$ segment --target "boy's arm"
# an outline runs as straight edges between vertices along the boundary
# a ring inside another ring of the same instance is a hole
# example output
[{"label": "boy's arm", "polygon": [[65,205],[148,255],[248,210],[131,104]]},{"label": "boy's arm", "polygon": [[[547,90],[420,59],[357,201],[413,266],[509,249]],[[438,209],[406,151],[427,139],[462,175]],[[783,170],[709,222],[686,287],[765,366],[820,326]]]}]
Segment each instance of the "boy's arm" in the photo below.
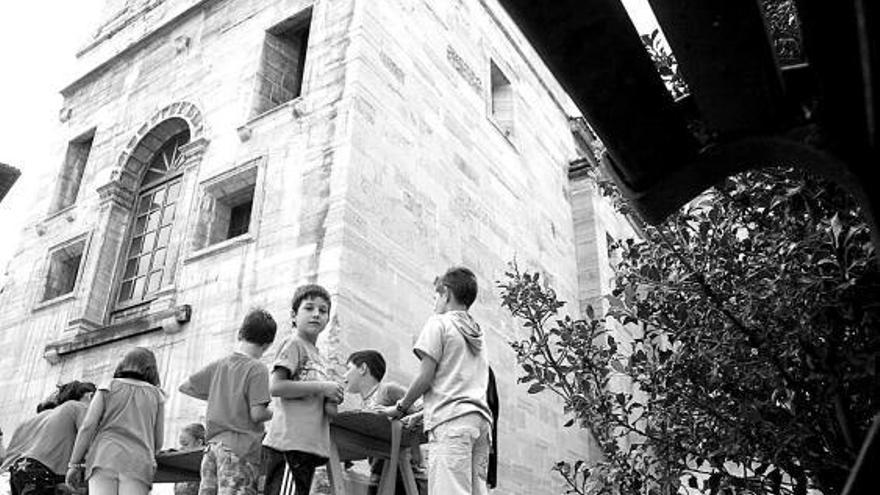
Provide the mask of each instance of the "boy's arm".
[{"label": "boy's arm", "polygon": [[207,400],[210,387],[213,365],[213,364],[206,366],[189,377],[184,383],[180,385],[178,390],[182,393],[201,400]]},{"label": "boy's arm", "polygon": [[270,393],[272,396],[291,399],[305,397],[313,395],[319,395],[337,402],[342,402],[343,386],[334,382],[328,381],[295,381],[290,379],[290,370],[277,365],[270,377]]},{"label": "boy's arm", "polygon": [[163,445],[164,437],[164,402],[159,402],[158,406],[156,419],[154,427],[154,444],[155,452],[160,451]]},{"label": "boy's arm", "polygon": [[91,401],[82,424],[77,434],[69,461],[68,468],[65,478],[65,483],[71,487],[78,488],[85,484],[83,464],[85,455],[91,444],[97,431],[97,427],[104,412],[105,407],[103,391],[99,389],[95,394]]},{"label": "boy's arm", "polygon": [[77,434],[71,454],[69,464],[81,464],[90,445],[97,431],[97,427],[105,409],[103,390],[98,390],[91,401],[82,424]]},{"label": "boy's arm", "polygon": [[392,417],[398,417],[403,415],[402,411],[406,411],[410,409],[415,401],[425,393],[430,387],[436,374],[437,362],[434,358],[425,353],[416,351],[421,360],[419,372],[411,383],[409,388],[403,398],[395,405],[384,409],[380,412]]},{"label": "boy's arm", "polygon": [[268,405],[271,399],[269,388],[269,377],[268,370],[263,364],[259,363],[254,365],[248,372],[246,384],[246,395],[249,406],[249,413],[251,421],[255,423],[261,423],[270,420],[273,415],[272,411],[268,409]]},{"label": "boy's arm", "polygon": [[335,417],[338,413],[338,403],[333,402],[329,400],[325,399],[324,404],[324,414],[331,418]]},{"label": "boy's arm", "polygon": [[258,405],[251,405],[249,411],[251,420],[255,423],[261,423],[270,420],[273,416],[273,412],[268,408],[268,404],[260,404]]}]

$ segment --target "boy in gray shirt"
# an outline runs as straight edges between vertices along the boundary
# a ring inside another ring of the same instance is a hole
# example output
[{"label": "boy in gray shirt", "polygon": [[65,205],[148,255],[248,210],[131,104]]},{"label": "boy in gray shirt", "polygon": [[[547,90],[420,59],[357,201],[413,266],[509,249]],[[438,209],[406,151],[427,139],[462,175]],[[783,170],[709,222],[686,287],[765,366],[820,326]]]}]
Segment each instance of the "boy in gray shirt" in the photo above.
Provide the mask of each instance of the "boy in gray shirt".
[{"label": "boy in gray shirt", "polygon": [[405,395],[396,405],[382,410],[388,416],[397,417],[406,413],[416,399],[424,395],[424,429],[429,439],[428,474],[428,495],[484,495],[488,493],[487,478],[491,438],[492,415],[486,397],[489,377],[488,358],[483,332],[468,311],[477,296],[477,281],[472,271],[462,267],[452,267],[435,280],[435,314],[428,318],[412,350],[421,361],[419,371]]},{"label": "boy in gray shirt", "polygon": [[217,494],[220,486],[224,495],[255,495],[258,491],[259,480],[261,473],[261,443],[264,432],[263,423],[271,419],[272,413],[267,406],[270,401],[268,368],[258,360],[274,341],[277,326],[271,315],[263,309],[254,309],[247,314],[238,332],[238,342],[232,354],[211,363],[191,376],[178,390],[183,393],[208,402],[206,416],[208,448],[203,458],[200,471],[201,477],[199,493],[203,495]]}]

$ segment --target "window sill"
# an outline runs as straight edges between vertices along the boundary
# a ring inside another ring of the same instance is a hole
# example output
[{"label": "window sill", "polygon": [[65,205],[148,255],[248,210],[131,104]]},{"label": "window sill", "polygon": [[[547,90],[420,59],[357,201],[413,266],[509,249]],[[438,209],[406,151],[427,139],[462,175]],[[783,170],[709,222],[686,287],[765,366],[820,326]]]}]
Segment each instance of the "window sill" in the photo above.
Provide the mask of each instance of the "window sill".
[{"label": "window sill", "polygon": [[302,94],[292,99],[262,112],[251,118],[245,122],[244,126],[248,127],[257,122],[268,118],[275,113],[279,113],[286,109],[290,110],[289,115],[296,117],[301,115],[303,109],[304,99]]},{"label": "window sill", "polygon": [[[52,364],[58,364],[64,356],[113,342],[161,330],[170,333],[181,331],[180,325],[189,321],[179,319],[182,307],[172,307],[164,310],[137,318],[97,328],[93,330],[83,332],[48,343],[44,348],[44,358]],[[191,308],[185,310],[191,313]]]},{"label": "window sill", "polygon": [[240,246],[254,242],[256,240],[251,233],[246,233],[233,238],[228,239],[193,252],[183,261],[186,264],[230,250]]},{"label": "window sill", "polygon": [[45,235],[48,230],[50,225],[57,224],[59,223],[61,218],[65,219],[68,223],[72,223],[76,218],[76,202],[60,210],[51,213],[37,223],[35,228],[39,236]]},{"label": "window sill", "polygon": [[58,305],[75,299],[75,290],[70,292],[56,297],[48,300],[42,301],[34,305],[31,312],[36,312],[44,309],[50,307]]},{"label": "window sill", "polygon": [[498,132],[507,142],[513,149],[514,151],[518,152],[518,149],[513,139],[513,132],[505,129],[491,116],[487,116],[487,119],[493,126]]}]

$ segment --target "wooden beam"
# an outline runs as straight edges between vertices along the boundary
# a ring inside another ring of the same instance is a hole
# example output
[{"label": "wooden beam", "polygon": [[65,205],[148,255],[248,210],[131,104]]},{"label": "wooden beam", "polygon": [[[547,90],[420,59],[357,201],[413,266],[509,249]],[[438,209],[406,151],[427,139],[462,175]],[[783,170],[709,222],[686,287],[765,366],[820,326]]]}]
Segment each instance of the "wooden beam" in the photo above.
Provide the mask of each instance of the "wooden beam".
[{"label": "wooden beam", "polygon": [[868,167],[876,169],[877,163],[864,163],[863,158],[872,151],[877,152],[877,128],[876,124],[878,105],[874,89],[878,72],[878,18],[879,9],[876,1],[844,0],[833,2],[822,0],[796,0],[800,18],[805,52],[811,67],[817,78],[820,92],[817,119],[822,126],[828,146],[856,168]]},{"label": "wooden beam", "polygon": [[551,2],[531,0],[499,0],[586,117],[607,148],[612,158],[612,170],[618,183],[629,197],[645,191],[660,178],[696,153],[696,144],[657,73],[634,27],[619,0],[555,0]]},{"label": "wooden beam", "polygon": [[724,133],[747,134],[751,135],[779,129],[796,114],[784,99],[782,80],[758,2],[754,0],[650,0],[650,4],[670,45],[704,122],[709,129]]}]

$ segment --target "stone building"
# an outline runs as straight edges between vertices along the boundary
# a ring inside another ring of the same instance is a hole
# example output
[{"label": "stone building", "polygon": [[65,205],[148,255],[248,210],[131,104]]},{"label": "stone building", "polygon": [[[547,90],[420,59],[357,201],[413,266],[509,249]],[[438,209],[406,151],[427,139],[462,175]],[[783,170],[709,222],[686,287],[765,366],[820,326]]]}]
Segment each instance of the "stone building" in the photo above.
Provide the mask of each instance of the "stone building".
[{"label": "stone building", "polygon": [[407,384],[418,364],[409,347],[431,309],[433,277],[452,264],[465,264],[478,274],[481,291],[473,312],[486,331],[501,398],[499,494],[560,493],[550,467],[562,458],[596,458],[587,433],[564,428],[561,408],[550,396],[525,394],[508,341],[526,334],[500,307],[495,285],[510,260],[545,274],[575,314],[581,301],[596,297],[607,282],[607,239],[627,229],[579,174],[569,175],[570,163],[585,153],[591,139],[582,124],[572,127],[573,105],[495,0],[107,0],[101,27],[78,55],[82,75],[64,89],[57,171],[27,213],[31,217],[0,293],[0,427],[11,431],[57,383],[73,378],[106,381],[122,353],[133,345],[149,346],[159,358],[164,388],[168,391],[166,445],[173,445],[180,426],[203,416],[203,404],[175,392],[188,373],[231,350],[237,325],[248,308],[262,305],[286,323],[292,289],[304,282],[320,282],[334,294],[333,318],[318,345],[340,364],[351,350],[374,347],[386,355],[391,380]]}]

